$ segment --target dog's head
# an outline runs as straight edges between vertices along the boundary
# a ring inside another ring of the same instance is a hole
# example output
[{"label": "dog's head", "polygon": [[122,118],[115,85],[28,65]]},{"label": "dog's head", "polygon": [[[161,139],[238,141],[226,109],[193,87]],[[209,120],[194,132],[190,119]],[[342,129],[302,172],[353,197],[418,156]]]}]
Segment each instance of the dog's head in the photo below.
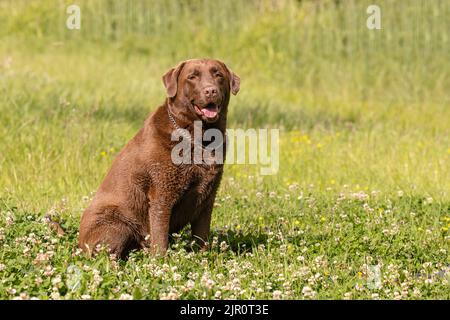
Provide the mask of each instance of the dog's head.
[{"label": "dog's head", "polygon": [[184,61],[168,71],[163,77],[163,81],[169,98],[178,106],[184,108],[183,113],[188,112],[206,122],[211,123],[216,122],[226,110],[230,96],[230,92],[236,95],[240,87],[240,78],[235,74],[221,61],[210,59],[193,59]]}]

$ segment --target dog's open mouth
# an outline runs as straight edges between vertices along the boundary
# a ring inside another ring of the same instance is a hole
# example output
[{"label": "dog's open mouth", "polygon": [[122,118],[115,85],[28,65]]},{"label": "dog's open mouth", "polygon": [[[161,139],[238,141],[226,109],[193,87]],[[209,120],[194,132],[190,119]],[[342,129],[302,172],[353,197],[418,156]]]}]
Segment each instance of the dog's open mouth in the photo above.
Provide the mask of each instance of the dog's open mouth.
[{"label": "dog's open mouth", "polygon": [[214,103],[210,102],[212,103],[209,103],[202,108],[196,105],[194,105],[196,111],[201,117],[202,115],[206,118],[210,120],[214,119],[217,117],[220,110],[219,106]]}]

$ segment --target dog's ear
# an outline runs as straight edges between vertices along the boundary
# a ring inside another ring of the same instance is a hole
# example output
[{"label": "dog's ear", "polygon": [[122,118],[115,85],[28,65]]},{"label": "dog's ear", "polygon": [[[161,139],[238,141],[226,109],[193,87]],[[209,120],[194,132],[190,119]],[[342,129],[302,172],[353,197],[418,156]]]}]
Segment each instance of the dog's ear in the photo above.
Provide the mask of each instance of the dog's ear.
[{"label": "dog's ear", "polygon": [[230,75],[230,86],[232,94],[235,95],[239,92],[240,88],[240,77],[230,70],[229,69]]},{"label": "dog's ear", "polygon": [[232,71],[222,62],[220,62],[224,67],[227,71],[228,73],[230,89],[232,94],[235,95],[239,92],[240,88],[240,77]]},{"label": "dog's ear", "polygon": [[177,93],[177,87],[178,77],[185,63],[185,61],[180,63],[176,66],[177,67],[172,68],[164,74],[162,78],[167,94],[168,97],[171,98],[175,97]]}]

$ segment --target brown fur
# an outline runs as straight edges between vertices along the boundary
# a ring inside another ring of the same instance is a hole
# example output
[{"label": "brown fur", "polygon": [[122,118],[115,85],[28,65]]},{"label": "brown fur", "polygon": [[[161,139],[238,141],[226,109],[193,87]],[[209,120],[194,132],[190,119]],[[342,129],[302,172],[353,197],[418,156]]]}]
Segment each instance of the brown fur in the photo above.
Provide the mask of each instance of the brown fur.
[{"label": "brown fur", "polygon": [[[223,165],[184,164],[176,165],[171,162],[171,151],[176,142],[171,141],[171,133],[175,129],[169,118],[167,110],[168,104],[178,126],[193,131],[193,121],[202,119],[204,129],[217,128],[224,134],[226,127],[227,109],[230,93],[236,94],[239,89],[239,78],[220,61],[207,59],[196,59],[183,62],[163,75],[163,80],[168,96],[164,104],[148,117],[143,127],[118,154],[89,207],[85,211],[81,219],[79,241],[79,247],[91,253],[99,243],[108,245],[111,252],[122,258],[126,257],[130,250],[149,246],[152,252],[165,253],[168,246],[168,235],[180,231],[187,223],[191,225],[192,234],[202,245],[207,241],[210,228],[211,214],[216,194],[223,173]],[[197,112],[193,105],[204,108],[209,102],[220,106],[218,119],[210,119]]]}]

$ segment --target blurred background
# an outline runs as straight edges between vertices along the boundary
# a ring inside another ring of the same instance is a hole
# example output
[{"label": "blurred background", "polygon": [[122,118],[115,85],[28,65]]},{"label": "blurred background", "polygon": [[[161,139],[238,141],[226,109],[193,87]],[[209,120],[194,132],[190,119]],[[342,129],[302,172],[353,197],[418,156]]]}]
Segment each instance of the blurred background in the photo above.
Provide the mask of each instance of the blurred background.
[{"label": "blurred background", "polygon": [[[398,103],[411,104],[448,102],[449,59],[450,2],[445,0],[376,1],[382,10],[382,30],[369,30],[366,26],[367,8],[373,1],[332,0],[184,1],[113,1],[109,0],[71,1],[46,0],[42,1],[2,0],[0,9],[0,31],[2,51],[21,54],[16,58],[34,62],[60,81],[69,82],[66,87],[67,95],[85,95],[84,89],[95,87],[97,91],[85,96],[87,104],[113,104],[113,107],[144,114],[161,100],[162,90],[160,80],[162,73],[181,60],[194,57],[215,57],[228,63],[243,79],[243,89],[238,101],[247,103],[245,112],[236,108],[234,120],[240,122],[278,122],[287,126],[313,125],[325,120],[319,115],[325,111],[329,114],[326,118],[352,121],[363,113],[366,118],[375,104],[387,105]],[[71,4],[77,4],[81,7],[82,21],[80,30],[69,30],[66,26],[66,7]],[[342,110],[342,103],[362,103],[356,111]],[[259,115],[248,112],[248,108],[257,111]]]},{"label": "blurred background", "polygon": [[[351,185],[362,188],[395,191],[399,189],[448,198],[450,175],[449,171],[450,69],[450,0],[408,0],[400,1],[306,0],[148,1],[76,0],[1,0],[0,5],[0,158],[2,198],[26,203],[34,207],[48,207],[55,197],[73,197],[77,199],[95,189],[115,154],[141,126],[147,114],[163,102],[165,96],[161,75],[184,58],[211,57],[222,60],[242,78],[241,92],[232,100],[230,110],[230,127],[250,128],[269,127],[282,129],[282,156],[280,174],[266,179],[269,186],[295,182],[306,185]],[[81,30],[68,30],[66,7],[75,3],[81,7]],[[369,30],[366,25],[368,6],[375,3],[381,8],[381,30]],[[230,168],[227,174],[238,177],[243,168]]]}]

